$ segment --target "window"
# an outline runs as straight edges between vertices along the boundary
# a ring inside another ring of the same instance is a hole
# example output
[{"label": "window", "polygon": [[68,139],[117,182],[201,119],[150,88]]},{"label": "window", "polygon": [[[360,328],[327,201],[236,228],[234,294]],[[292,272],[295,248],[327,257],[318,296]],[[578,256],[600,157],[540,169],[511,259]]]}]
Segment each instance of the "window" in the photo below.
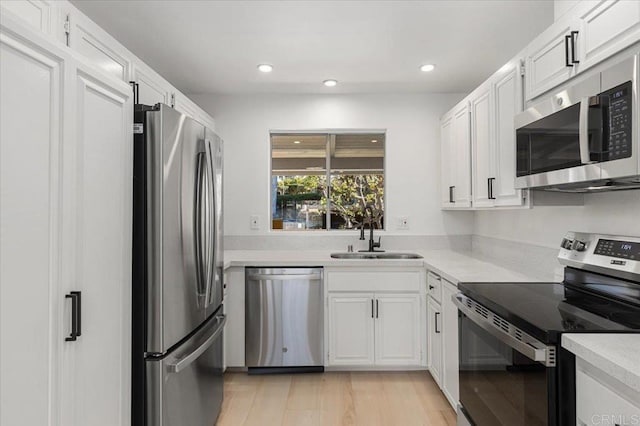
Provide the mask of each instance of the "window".
[{"label": "window", "polygon": [[305,134],[271,133],[271,200],[272,230],[344,230],[360,228],[363,224],[379,229],[384,229],[384,168],[385,134],[381,132],[360,133],[311,133]]}]

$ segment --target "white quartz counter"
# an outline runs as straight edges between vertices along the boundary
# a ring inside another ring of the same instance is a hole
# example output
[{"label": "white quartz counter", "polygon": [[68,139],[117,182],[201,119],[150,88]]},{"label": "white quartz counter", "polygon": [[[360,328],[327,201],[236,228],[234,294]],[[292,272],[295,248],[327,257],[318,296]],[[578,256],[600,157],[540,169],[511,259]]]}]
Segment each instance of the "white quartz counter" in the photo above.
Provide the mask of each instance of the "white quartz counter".
[{"label": "white quartz counter", "polygon": [[640,352],[640,334],[575,334],[562,334],[562,346],[579,358],[583,359],[634,390],[640,393],[640,363],[638,359]]},{"label": "white quartz counter", "polygon": [[449,250],[418,250],[410,251],[422,255],[424,259],[368,259],[358,260],[334,259],[329,256],[333,251],[321,250],[300,250],[296,251],[274,250],[227,250],[225,254],[225,267],[266,266],[312,266],[335,267],[339,266],[350,267],[378,267],[382,266],[395,267],[424,267],[455,284],[462,282],[535,282],[539,280],[505,268],[498,265],[477,259],[469,252],[460,252]]}]

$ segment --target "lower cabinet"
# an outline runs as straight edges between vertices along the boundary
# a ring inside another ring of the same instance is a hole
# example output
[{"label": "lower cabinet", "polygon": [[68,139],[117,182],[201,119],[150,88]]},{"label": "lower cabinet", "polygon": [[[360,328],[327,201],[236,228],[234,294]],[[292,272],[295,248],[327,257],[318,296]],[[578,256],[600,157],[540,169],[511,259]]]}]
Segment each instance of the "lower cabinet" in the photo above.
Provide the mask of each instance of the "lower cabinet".
[{"label": "lower cabinet", "polygon": [[442,286],[441,304],[430,296],[427,303],[428,343],[427,349],[428,353],[428,366],[430,373],[445,395],[455,410],[459,399],[459,380],[458,376],[459,364],[458,341],[458,310],[452,299],[457,292],[457,286],[444,279],[440,279]]},{"label": "lower cabinet", "polygon": [[420,294],[341,293],[329,295],[329,364],[346,366],[369,365],[389,366],[420,365],[422,356],[420,329]]},{"label": "lower cabinet", "polygon": [[368,293],[348,293],[344,294],[329,294],[329,365],[373,365],[375,361],[374,347],[375,331],[375,307],[374,294]]},{"label": "lower cabinet", "polygon": [[452,406],[456,407],[459,399],[459,379],[458,375],[459,371],[458,334],[458,311],[457,306],[453,303],[452,298],[457,292],[457,287],[453,284],[443,279],[442,282],[442,307],[443,311],[442,332],[442,389]]},{"label": "lower cabinet", "polygon": [[429,296],[427,304],[428,330],[427,340],[428,362],[428,368],[432,376],[438,385],[442,387],[442,351],[441,310],[440,303],[438,303]]}]

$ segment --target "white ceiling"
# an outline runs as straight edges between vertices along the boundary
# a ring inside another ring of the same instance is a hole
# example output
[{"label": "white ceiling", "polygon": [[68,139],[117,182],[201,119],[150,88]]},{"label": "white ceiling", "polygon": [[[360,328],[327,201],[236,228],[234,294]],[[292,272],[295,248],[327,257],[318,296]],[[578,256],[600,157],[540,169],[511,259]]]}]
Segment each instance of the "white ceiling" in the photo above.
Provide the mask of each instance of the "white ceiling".
[{"label": "white ceiling", "polygon": [[[504,1],[168,1],[133,1],[71,0],[76,6],[182,91],[188,93],[369,93],[396,92],[468,92],[500,67],[553,21],[553,1],[508,0]],[[264,62],[274,64],[274,71],[269,74],[258,73],[256,65]],[[419,66],[426,63],[436,63],[437,69],[430,73],[419,72]],[[338,79],[339,85],[333,88],[325,88],[320,82],[329,78]]]}]

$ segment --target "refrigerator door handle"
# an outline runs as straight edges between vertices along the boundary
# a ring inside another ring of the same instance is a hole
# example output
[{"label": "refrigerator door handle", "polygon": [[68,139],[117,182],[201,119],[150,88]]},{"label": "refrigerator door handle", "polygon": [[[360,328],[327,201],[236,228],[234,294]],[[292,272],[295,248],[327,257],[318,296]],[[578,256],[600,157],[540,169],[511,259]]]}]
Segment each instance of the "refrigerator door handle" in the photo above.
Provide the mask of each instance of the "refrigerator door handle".
[{"label": "refrigerator door handle", "polygon": [[196,169],[194,217],[195,258],[197,295],[200,297],[205,296],[205,305],[206,303],[206,274],[204,262],[206,251],[203,240],[204,232],[204,225],[203,210],[204,208],[203,199],[205,192],[205,170],[206,154],[202,152],[197,154],[196,163]]},{"label": "refrigerator door handle", "polygon": [[215,277],[215,225],[215,200],[213,163],[211,145],[211,141],[207,139],[204,141],[206,156],[206,175],[207,179],[206,192],[207,209],[206,244],[206,274],[205,307],[211,303],[212,288]]},{"label": "refrigerator door handle", "polygon": [[195,349],[185,356],[172,362],[168,362],[166,365],[167,369],[170,373],[178,373],[186,368],[198,358],[201,354],[207,350],[220,335],[223,332],[227,319],[226,315],[217,315],[216,318],[218,324],[215,331],[201,344]]}]

